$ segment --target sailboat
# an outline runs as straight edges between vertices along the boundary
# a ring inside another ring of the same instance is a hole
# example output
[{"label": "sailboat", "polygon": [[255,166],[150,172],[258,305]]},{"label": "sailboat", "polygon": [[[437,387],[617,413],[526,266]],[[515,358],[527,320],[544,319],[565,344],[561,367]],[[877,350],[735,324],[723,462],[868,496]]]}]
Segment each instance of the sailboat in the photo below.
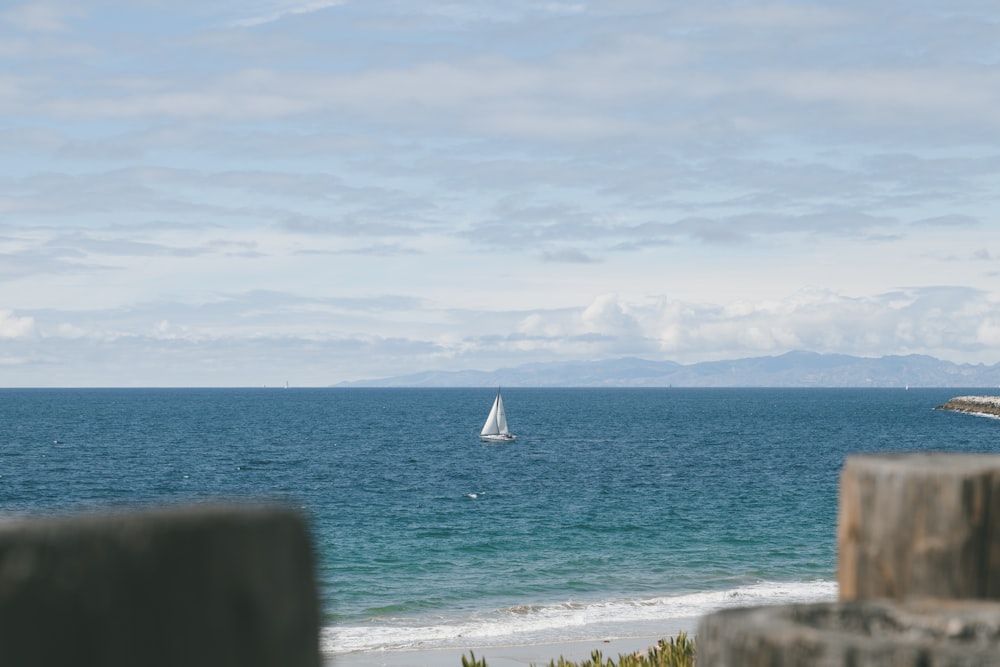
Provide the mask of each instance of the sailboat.
[{"label": "sailboat", "polygon": [[480,434],[481,439],[492,441],[512,441],[517,437],[509,432],[507,420],[499,387],[498,391],[490,412]]}]

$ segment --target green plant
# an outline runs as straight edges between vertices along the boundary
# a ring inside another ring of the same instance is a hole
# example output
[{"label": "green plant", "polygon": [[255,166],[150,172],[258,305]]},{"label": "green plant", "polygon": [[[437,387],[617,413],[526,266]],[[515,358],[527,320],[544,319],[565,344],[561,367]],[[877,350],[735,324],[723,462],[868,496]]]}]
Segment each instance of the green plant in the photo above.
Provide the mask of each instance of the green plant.
[{"label": "green plant", "polygon": [[476,659],[473,651],[470,651],[469,658],[463,655],[462,658],[462,667],[487,667],[487,662],[486,664],[485,658],[478,660]]},{"label": "green plant", "polygon": [[[695,642],[685,633],[681,633],[669,640],[660,639],[654,647],[649,648],[645,655],[641,653],[619,655],[617,664],[612,658],[605,659],[600,650],[593,651],[590,658],[579,663],[568,661],[561,657],[548,663],[547,667],[695,667]],[[470,650],[470,657],[462,656],[462,667],[487,667],[485,659],[477,660]]]},{"label": "green plant", "polygon": [[[695,660],[695,648],[694,641],[688,637],[686,633],[681,633],[669,640],[660,639],[656,647],[651,648],[648,653],[648,666],[653,667],[693,667]],[[621,667],[631,667],[633,666],[621,664]]]}]

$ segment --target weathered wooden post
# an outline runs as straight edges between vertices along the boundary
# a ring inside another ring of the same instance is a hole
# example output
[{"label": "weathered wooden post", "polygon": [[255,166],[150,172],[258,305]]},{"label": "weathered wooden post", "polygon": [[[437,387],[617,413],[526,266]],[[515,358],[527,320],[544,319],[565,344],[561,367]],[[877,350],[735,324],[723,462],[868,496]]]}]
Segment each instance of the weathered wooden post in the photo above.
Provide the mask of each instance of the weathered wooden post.
[{"label": "weathered wooden post", "polygon": [[36,666],[61,665],[115,667],[142,665],[149,667],[319,667],[318,606],[314,581],[312,546],[304,519],[294,511],[275,507],[201,506],[191,508],[54,519],[17,520],[0,523],[0,665]]},{"label": "weathered wooden post", "polygon": [[698,627],[697,646],[699,667],[883,667],[952,667],[1000,664],[1000,456],[969,454],[917,454],[858,455],[847,459],[841,477],[838,525],[838,577],[841,601],[834,603],[731,609],[707,615]]},{"label": "weathered wooden post", "polygon": [[1000,599],[1000,457],[982,454],[917,454],[889,454],[848,457],[842,470],[838,524],[838,580],[841,600],[885,598],[901,600],[912,598],[966,599]]}]

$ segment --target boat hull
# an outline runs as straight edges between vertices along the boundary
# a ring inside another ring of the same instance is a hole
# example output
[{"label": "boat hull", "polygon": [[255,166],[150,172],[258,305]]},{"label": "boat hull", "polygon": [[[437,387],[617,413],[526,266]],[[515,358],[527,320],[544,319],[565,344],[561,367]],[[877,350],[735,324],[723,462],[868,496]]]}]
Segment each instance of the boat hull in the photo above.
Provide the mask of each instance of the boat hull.
[{"label": "boat hull", "polygon": [[480,435],[481,439],[489,441],[503,442],[508,441],[512,441],[516,439],[516,435],[510,434],[496,434],[492,435]]}]

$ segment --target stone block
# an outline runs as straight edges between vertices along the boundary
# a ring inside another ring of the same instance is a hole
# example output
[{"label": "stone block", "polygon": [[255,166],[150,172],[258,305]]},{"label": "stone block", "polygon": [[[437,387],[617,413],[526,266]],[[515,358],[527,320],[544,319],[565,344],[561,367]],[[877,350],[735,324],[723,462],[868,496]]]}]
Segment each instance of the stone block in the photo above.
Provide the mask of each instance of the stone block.
[{"label": "stone block", "polygon": [[900,602],[881,600],[756,607],[725,610],[706,615],[700,623],[697,636],[697,667],[977,667],[1000,664],[1000,603],[976,601],[957,602],[938,600]]}]

